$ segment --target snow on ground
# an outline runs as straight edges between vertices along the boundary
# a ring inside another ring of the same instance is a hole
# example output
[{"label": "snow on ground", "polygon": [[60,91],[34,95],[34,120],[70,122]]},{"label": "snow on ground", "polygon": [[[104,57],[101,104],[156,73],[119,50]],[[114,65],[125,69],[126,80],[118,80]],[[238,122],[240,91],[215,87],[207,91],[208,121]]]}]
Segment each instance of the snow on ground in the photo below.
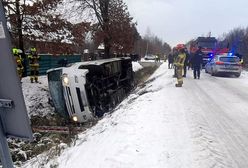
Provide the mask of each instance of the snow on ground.
[{"label": "snow on ground", "polygon": [[[146,87],[139,89],[118,106],[115,112],[106,116],[95,126],[84,133],[79,135],[79,139],[74,147],[66,149],[61,156],[47,164],[46,167],[57,165],[62,168],[73,167],[77,168],[79,167],[96,168],[100,167],[111,168],[117,168],[121,167],[136,168],[166,167],[170,168],[179,167],[192,167],[192,143],[190,139],[190,132],[186,121],[184,107],[175,101],[177,94],[173,93],[181,91],[173,87],[174,79],[171,78],[172,71],[168,72],[164,63],[156,72],[147,83]],[[39,167],[39,163],[36,158],[25,167]]]},{"label": "snow on ground", "polygon": [[136,72],[142,69],[143,67],[137,62],[132,62],[132,67],[134,72]]},{"label": "snow on ground", "polygon": [[[248,154],[247,145],[248,147],[248,122],[247,124],[248,116],[247,92],[248,72],[243,72],[240,78],[213,77],[203,72],[200,80],[193,80],[191,70],[185,79],[183,88],[175,88],[176,79],[172,78],[173,70],[168,70],[166,62],[160,66],[160,67],[148,80],[144,88],[139,88],[118,106],[113,114],[108,114],[92,128],[79,135],[78,139],[73,147],[65,149],[60,156],[43,165],[43,167],[76,168],[80,167],[95,168],[210,168],[214,167],[219,168],[241,168],[248,167],[248,162],[246,158]],[[35,158],[22,167],[28,168],[41,167],[42,162],[41,158],[47,155],[45,154]]]},{"label": "snow on ground", "polygon": [[243,70],[241,74],[240,79],[243,79],[243,82],[247,84],[248,84],[248,80],[244,80],[247,79],[248,79],[248,71],[244,70]]},{"label": "snow on ground", "polygon": [[80,167],[95,168],[99,167],[114,168],[122,167],[137,168],[166,167],[170,168],[177,167],[191,167],[191,145],[190,136],[182,106],[181,110],[169,108],[166,94],[168,90],[167,87],[171,82],[171,78],[167,79],[170,74],[165,73],[163,66],[152,76],[151,80],[155,80],[150,83],[144,88],[132,95],[119,106],[115,113],[106,117],[96,126],[92,130],[80,135],[80,139],[74,147],[67,150],[58,158],[59,167],[63,168],[70,167]]},{"label": "snow on ground", "polygon": [[22,86],[24,98],[29,116],[35,115],[34,116],[38,115],[42,117],[43,116],[45,116],[54,112],[54,108],[48,103],[49,97],[48,84],[47,77],[45,76],[40,76],[39,79],[39,83],[31,83],[29,77],[26,77],[22,79]]}]

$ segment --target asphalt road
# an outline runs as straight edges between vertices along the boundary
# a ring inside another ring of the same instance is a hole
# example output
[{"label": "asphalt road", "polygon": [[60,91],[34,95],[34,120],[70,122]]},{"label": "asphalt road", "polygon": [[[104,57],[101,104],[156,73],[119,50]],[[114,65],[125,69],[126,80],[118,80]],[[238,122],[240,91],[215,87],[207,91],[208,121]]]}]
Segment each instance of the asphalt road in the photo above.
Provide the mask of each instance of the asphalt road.
[{"label": "asphalt road", "polygon": [[187,117],[190,124],[191,131],[198,154],[195,158],[199,163],[199,166],[204,167],[243,168],[248,168],[248,158],[247,160],[248,152],[248,90],[247,77],[243,76],[239,78],[231,77],[214,77],[202,71],[202,76],[200,80],[192,78],[192,72],[189,70],[187,78],[184,83],[184,90],[183,88],[184,96],[188,98],[185,103],[192,101],[194,106],[190,109]]}]

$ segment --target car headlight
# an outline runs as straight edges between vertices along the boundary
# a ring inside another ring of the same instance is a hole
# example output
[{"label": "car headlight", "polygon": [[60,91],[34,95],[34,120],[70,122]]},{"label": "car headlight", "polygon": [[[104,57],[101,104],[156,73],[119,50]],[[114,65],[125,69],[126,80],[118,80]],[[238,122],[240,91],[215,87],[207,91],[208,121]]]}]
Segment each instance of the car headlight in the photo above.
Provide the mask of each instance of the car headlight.
[{"label": "car headlight", "polygon": [[78,121],[78,117],[77,116],[73,116],[72,119],[75,123],[76,122]]},{"label": "car headlight", "polygon": [[63,85],[68,86],[69,84],[69,78],[67,74],[63,74],[62,79]]}]

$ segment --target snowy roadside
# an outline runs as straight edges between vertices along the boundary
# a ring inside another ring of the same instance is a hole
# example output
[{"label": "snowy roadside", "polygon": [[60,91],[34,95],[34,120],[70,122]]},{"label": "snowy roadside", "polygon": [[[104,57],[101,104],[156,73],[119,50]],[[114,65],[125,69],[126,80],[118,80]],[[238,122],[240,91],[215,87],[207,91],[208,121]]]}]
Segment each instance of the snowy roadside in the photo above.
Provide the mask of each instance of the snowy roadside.
[{"label": "snowy roadside", "polygon": [[196,102],[195,96],[200,93],[193,93],[196,84],[205,85],[209,85],[212,81],[208,79],[227,82],[231,85],[240,82],[244,85],[246,84],[248,75],[247,71],[243,71],[240,78],[225,78],[213,77],[203,72],[201,81],[192,79],[192,71],[188,71],[188,76],[185,80],[185,84],[183,88],[175,88],[176,79],[172,78],[173,69],[169,71],[165,62],[145,83],[143,87],[138,89],[119,105],[113,113],[108,114],[93,127],[83,133],[78,135],[78,139],[73,147],[65,147],[60,156],[47,162],[49,158],[49,152],[40,155],[30,161],[21,167],[27,168],[40,167],[48,168],[50,167],[71,168],[75,167],[100,168],[152,168],[175,168],[182,167],[193,168],[204,167],[208,168],[216,164],[219,165],[223,164],[228,166],[228,156],[225,161],[226,152],[221,146],[215,135],[205,118],[203,109],[208,109],[208,103],[204,108],[199,106],[200,102]]},{"label": "snowy roadside", "polygon": [[[60,125],[64,123],[63,119],[56,115],[55,110],[51,105],[49,101],[50,98],[48,85],[47,76],[39,76],[39,83],[31,83],[29,77],[22,78],[22,85],[23,93],[27,109],[28,114],[32,122],[32,126],[40,126],[54,125],[58,124]],[[57,152],[64,148],[66,145],[63,141],[68,141],[68,136],[47,134],[34,133],[35,140],[36,141],[30,144],[28,143],[21,143],[17,141],[9,139],[12,155],[15,155],[14,160],[17,165],[22,161],[34,156],[35,153],[39,153],[43,151],[48,151],[49,155],[41,156],[40,158],[44,164],[49,157],[51,157],[51,153]],[[133,62],[133,68],[136,73],[138,71],[144,68],[137,62]],[[32,152],[26,151],[27,147],[32,149]],[[61,146],[58,142],[62,142]],[[63,139],[57,139],[61,137]],[[49,146],[51,147],[44,147]]]},{"label": "snowy roadside", "polygon": [[[174,101],[177,90],[174,86],[175,79],[171,79],[172,71],[167,71],[167,67],[164,63],[148,80],[145,87],[138,89],[136,93],[131,95],[119,105],[114,113],[105,116],[97,125],[85,132],[79,135],[79,138],[76,142],[75,146],[68,148],[62,152],[61,156],[47,163],[44,167],[57,166],[63,168],[83,167],[92,168],[104,167],[109,168],[130,167],[134,168],[147,167],[147,168],[154,167],[158,168],[167,167],[173,168],[176,167],[191,167],[192,160],[192,156],[190,135],[184,112],[184,107]],[[38,156],[23,167],[39,167],[41,162]],[[174,91],[169,91],[174,88]],[[174,109],[176,105],[178,108]]]},{"label": "snowy roadside", "polygon": [[[248,79],[248,70],[243,70],[240,77],[242,78],[240,79]],[[248,80],[246,80],[246,81],[248,85]]]}]

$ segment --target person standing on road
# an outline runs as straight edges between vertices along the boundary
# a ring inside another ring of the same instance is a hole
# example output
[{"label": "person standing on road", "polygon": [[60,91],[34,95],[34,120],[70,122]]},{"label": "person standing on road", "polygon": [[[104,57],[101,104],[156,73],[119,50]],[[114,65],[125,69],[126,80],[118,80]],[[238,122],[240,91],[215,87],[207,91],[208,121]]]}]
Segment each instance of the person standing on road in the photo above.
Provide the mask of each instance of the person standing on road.
[{"label": "person standing on road", "polygon": [[157,58],[158,60],[156,61],[160,62],[160,54],[157,54]]},{"label": "person standing on road", "polygon": [[186,77],[187,69],[187,65],[188,67],[189,63],[190,56],[187,50],[187,48],[185,48],[186,60],[185,58],[184,67],[184,73],[183,77]]},{"label": "person standing on road", "polygon": [[188,66],[188,70],[190,70],[190,67],[192,71],[193,69],[193,65],[192,60],[194,55],[193,54],[189,54]]},{"label": "person standing on road", "polygon": [[240,61],[240,63],[243,67],[244,62],[243,59],[243,55],[239,54],[240,53],[235,53],[235,56],[239,57]]},{"label": "person standing on road", "polygon": [[183,77],[182,73],[184,72],[182,72],[184,67],[184,63],[186,58],[186,55],[185,50],[183,46],[179,46],[178,49],[179,49],[179,53],[176,59],[175,66],[177,70],[177,79],[178,83],[174,85],[177,87],[182,87],[183,81]]},{"label": "person standing on road", "polygon": [[202,47],[200,46],[199,45],[198,49],[194,55],[192,59],[193,67],[193,71],[194,79],[198,78],[199,80],[200,78],[200,74],[201,68],[203,61],[203,56]]},{"label": "person standing on road", "polygon": [[174,68],[171,66],[173,66],[173,62],[174,58],[173,57],[173,53],[171,51],[168,56],[168,68],[170,69]]}]

